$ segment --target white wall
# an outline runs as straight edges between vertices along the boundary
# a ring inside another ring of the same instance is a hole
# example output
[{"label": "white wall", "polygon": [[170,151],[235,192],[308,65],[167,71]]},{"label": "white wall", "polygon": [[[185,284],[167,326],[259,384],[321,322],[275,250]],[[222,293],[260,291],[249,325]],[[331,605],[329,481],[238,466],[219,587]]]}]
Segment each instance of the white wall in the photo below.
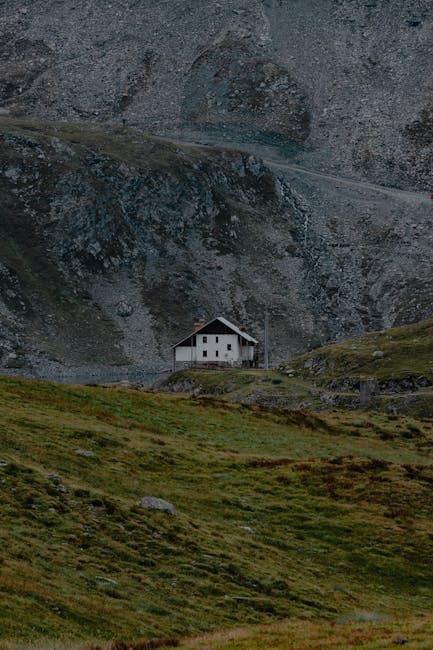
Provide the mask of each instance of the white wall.
[{"label": "white wall", "polygon": [[191,348],[190,346],[180,346],[176,348],[176,362],[180,362],[191,363],[191,360],[194,364],[196,361],[196,347]]},{"label": "white wall", "polygon": [[[184,346],[180,346],[176,348],[176,363],[221,363],[236,364],[244,360],[253,361],[255,346],[239,345],[238,335],[234,334],[198,334],[196,347]],[[206,350],[208,356],[203,356]]]},{"label": "white wall", "polygon": [[[229,363],[240,361],[240,351],[237,334],[197,334],[197,362],[224,362]],[[204,356],[204,351],[207,351],[207,357]],[[232,346],[229,351],[228,346]]]}]

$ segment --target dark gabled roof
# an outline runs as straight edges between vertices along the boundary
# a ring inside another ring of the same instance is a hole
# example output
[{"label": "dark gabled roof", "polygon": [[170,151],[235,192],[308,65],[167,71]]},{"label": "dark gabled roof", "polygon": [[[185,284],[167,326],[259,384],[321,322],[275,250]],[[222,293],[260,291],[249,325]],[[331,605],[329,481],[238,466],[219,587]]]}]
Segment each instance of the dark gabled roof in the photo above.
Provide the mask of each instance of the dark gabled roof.
[{"label": "dark gabled roof", "polygon": [[241,330],[236,326],[226,319],[222,317],[217,317],[206,323],[201,327],[197,330],[193,332],[176,344],[171,347],[174,348],[178,347],[187,341],[189,341],[197,334],[208,328],[210,326],[217,321],[224,326],[229,329],[234,333],[240,336],[245,340],[251,343],[258,344],[258,341],[246,333]]}]

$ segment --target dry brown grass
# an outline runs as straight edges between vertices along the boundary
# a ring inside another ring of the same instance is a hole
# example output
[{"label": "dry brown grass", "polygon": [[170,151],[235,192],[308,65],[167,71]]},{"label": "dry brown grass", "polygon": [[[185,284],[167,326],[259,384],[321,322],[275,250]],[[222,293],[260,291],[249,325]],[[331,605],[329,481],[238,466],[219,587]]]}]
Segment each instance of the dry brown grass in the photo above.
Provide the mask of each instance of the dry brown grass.
[{"label": "dry brown grass", "polygon": [[[365,650],[388,648],[395,648],[401,645],[416,650],[431,650],[433,646],[433,618],[428,617],[399,621],[386,621],[373,623],[361,621],[343,624],[328,622],[294,621],[270,626],[262,626],[255,628],[234,630],[189,640],[179,647],[183,650],[345,650],[361,647]],[[368,618],[368,614],[360,613],[359,618]]]}]

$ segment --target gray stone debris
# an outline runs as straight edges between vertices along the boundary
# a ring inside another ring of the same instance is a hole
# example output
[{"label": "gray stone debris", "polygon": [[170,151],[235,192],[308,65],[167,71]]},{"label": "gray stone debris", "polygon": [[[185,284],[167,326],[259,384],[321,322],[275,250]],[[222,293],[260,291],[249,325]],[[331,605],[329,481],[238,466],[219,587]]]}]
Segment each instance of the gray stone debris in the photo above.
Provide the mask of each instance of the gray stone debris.
[{"label": "gray stone debris", "polygon": [[110,585],[117,586],[118,584],[119,583],[115,580],[102,576],[97,575],[99,576],[95,576],[95,579],[99,581]]},{"label": "gray stone debris", "polygon": [[94,457],[94,455],[95,455],[93,451],[82,449],[77,449],[76,451],[75,449],[75,454],[81,456],[91,458],[89,457]]},{"label": "gray stone debris", "polygon": [[62,483],[60,475],[56,473],[52,473],[47,476],[52,482],[56,488],[58,492],[65,493],[67,492],[67,488]]},{"label": "gray stone debris", "polygon": [[145,496],[140,502],[141,507],[150,510],[158,510],[166,512],[173,516],[176,516],[176,509],[174,505],[169,502],[162,499],[150,496]]},{"label": "gray stone debris", "polygon": [[385,355],[386,354],[382,351],[374,351],[372,355],[375,358],[383,358]]}]

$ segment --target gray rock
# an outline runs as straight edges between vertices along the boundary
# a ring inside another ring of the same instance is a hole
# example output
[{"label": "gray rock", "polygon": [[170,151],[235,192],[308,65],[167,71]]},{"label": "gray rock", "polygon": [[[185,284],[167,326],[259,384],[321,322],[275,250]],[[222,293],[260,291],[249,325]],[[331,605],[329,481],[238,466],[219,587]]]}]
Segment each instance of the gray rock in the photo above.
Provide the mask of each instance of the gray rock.
[{"label": "gray rock", "polygon": [[383,358],[385,355],[386,354],[382,351],[374,351],[372,354],[373,358]]},{"label": "gray rock", "polygon": [[240,526],[241,529],[248,533],[253,534],[256,532],[253,527],[247,526]]},{"label": "gray rock", "polygon": [[150,496],[145,496],[140,502],[140,506],[148,510],[158,510],[166,512],[173,516],[176,516],[176,509],[174,505],[169,502],[159,498]]},{"label": "gray rock", "polygon": [[54,474],[49,474],[48,477],[52,482],[56,488],[57,491],[61,493],[66,494],[67,490],[66,486],[62,483],[60,475],[56,473],[52,473]]},{"label": "gray rock", "polygon": [[94,452],[90,450],[81,449],[77,449],[76,451],[75,449],[75,454],[80,456],[89,458],[95,456]]},{"label": "gray rock", "polygon": [[119,585],[118,584],[118,582],[116,580],[102,576],[98,576],[100,575],[96,576],[95,575],[95,579],[103,583],[115,586]]},{"label": "gray rock", "polygon": [[123,318],[127,318],[133,314],[134,310],[131,304],[130,304],[125,300],[121,300],[117,305],[117,314]]}]

